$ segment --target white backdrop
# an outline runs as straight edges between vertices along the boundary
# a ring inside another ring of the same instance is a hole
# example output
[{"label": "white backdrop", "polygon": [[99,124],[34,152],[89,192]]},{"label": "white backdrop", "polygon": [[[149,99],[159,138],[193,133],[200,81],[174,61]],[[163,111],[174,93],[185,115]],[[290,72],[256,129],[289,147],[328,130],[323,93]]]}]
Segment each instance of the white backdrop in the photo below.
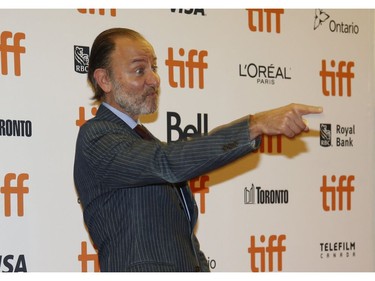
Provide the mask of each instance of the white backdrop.
[{"label": "white backdrop", "polygon": [[[97,34],[107,28],[121,26],[138,30],[152,43],[158,56],[159,73],[163,82],[159,113],[142,120],[156,136],[166,141],[169,133],[173,142],[181,136],[176,129],[178,120],[180,131],[208,130],[242,116],[293,102],[322,105],[325,112],[319,116],[305,116],[312,130],[295,139],[274,138],[271,146],[266,138],[263,149],[226,167],[190,181],[200,210],[200,217],[197,232],[201,245],[209,260],[212,271],[222,272],[279,271],[375,271],[374,221],[374,106],[374,10],[347,10],[281,9],[275,10],[217,9],[101,10],[73,9],[59,10],[30,10],[0,10],[0,89],[1,93],[0,114],[0,271],[63,272],[95,271],[96,254],[83,223],[81,209],[77,199],[72,174],[76,137],[80,124],[93,116],[95,108],[90,99],[92,94],[87,84],[85,71],[88,50]],[[189,73],[189,53],[193,68]]]}]

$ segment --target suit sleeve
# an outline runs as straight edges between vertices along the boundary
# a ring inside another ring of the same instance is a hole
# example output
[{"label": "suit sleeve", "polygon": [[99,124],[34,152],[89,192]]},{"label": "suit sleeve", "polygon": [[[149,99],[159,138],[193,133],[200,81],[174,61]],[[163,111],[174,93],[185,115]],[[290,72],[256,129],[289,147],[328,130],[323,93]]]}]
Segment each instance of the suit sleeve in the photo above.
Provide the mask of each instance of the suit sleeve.
[{"label": "suit sleeve", "polygon": [[81,128],[77,150],[81,151],[82,155],[90,169],[98,180],[107,186],[135,187],[150,184],[155,184],[167,182],[176,183],[188,180],[223,166],[257,149],[260,144],[260,137],[251,141],[249,131],[249,118],[245,117],[226,125],[216,128],[207,135],[193,138],[186,141],[180,141],[167,144],[162,142],[142,140],[131,132],[123,130],[117,125],[110,125],[99,122],[93,122],[88,126]]}]

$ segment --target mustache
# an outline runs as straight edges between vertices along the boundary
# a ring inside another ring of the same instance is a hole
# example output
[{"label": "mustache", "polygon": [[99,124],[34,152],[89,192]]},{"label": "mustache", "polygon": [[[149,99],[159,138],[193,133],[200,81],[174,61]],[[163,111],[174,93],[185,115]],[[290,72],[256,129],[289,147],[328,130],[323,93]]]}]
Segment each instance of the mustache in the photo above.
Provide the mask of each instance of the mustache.
[{"label": "mustache", "polygon": [[145,92],[146,95],[151,95],[155,94],[159,95],[160,92],[160,88],[158,87],[152,87],[148,88]]}]

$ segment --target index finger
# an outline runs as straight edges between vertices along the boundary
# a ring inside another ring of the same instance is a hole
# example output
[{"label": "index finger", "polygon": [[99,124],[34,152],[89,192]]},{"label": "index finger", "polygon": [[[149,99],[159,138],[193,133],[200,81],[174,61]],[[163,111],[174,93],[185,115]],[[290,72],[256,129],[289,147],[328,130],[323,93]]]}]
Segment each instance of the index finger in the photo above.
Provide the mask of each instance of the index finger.
[{"label": "index finger", "polygon": [[319,114],[323,112],[323,107],[321,106],[306,105],[302,104],[298,104],[296,108],[300,115],[315,114]]}]

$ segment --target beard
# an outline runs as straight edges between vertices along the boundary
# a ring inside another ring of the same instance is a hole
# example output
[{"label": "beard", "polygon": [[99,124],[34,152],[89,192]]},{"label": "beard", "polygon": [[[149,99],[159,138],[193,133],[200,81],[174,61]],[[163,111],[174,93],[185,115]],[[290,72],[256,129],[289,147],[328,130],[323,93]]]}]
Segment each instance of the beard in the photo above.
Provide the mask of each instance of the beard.
[{"label": "beard", "polygon": [[159,91],[153,87],[146,88],[142,93],[133,93],[125,91],[122,85],[116,81],[112,81],[114,86],[113,90],[113,94],[115,102],[131,117],[136,116],[150,114],[155,112],[158,108],[158,101]]}]

